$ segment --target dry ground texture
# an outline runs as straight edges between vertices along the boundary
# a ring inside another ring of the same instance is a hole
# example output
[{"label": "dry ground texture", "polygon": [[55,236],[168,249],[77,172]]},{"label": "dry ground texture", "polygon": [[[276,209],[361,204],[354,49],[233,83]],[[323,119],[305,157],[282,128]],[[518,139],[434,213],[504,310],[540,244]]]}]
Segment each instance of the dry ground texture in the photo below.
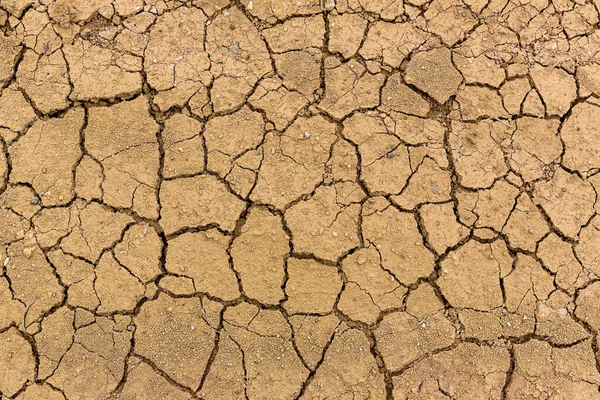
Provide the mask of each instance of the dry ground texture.
[{"label": "dry ground texture", "polygon": [[134,399],[333,399],[372,400],[600,399],[600,1],[581,0],[0,0],[0,398],[21,400]]}]

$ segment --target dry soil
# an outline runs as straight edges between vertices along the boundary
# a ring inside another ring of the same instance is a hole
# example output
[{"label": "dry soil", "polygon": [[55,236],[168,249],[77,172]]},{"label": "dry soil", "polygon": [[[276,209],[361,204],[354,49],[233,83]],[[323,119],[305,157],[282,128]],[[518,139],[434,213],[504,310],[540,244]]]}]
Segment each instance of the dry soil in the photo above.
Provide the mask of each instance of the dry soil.
[{"label": "dry soil", "polygon": [[21,400],[244,399],[461,400],[600,400],[600,1],[589,0],[0,0],[0,398]]}]

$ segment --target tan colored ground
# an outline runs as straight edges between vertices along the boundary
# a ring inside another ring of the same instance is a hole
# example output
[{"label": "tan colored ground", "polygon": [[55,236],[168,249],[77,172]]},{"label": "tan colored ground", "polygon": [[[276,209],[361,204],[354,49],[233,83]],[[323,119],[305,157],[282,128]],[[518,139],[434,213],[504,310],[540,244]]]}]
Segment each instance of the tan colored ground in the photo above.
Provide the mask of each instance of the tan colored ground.
[{"label": "tan colored ground", "polygon": [[153,0],[0,0],[0,398],[23,400],[177,399],[527,400],[600,400],[600,1],[596,0]]}]

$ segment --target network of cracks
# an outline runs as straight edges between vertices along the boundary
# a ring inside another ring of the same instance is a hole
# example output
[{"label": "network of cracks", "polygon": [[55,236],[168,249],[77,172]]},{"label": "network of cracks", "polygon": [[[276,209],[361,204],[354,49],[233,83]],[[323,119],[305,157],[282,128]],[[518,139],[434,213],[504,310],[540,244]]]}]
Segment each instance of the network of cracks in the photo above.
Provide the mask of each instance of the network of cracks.
[{"label": "network of cracks", "polygon": [[596,0],[191,0],[0,0],[0,261],[0,397],[19,400],[132,399],[441,399],[600,399],[600,128],[600,3]]}]

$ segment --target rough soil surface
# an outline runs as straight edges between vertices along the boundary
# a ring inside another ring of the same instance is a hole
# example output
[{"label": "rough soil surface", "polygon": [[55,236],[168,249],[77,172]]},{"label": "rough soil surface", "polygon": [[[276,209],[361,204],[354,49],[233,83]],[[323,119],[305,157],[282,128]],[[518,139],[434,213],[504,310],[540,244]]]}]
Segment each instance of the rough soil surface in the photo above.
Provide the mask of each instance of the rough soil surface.
[{"label": "rough soil surface", "polygon": [[600,1],[589,0],[0,0],[0,399],[38,400],[235,399],[448,400],[600,400]]}]

